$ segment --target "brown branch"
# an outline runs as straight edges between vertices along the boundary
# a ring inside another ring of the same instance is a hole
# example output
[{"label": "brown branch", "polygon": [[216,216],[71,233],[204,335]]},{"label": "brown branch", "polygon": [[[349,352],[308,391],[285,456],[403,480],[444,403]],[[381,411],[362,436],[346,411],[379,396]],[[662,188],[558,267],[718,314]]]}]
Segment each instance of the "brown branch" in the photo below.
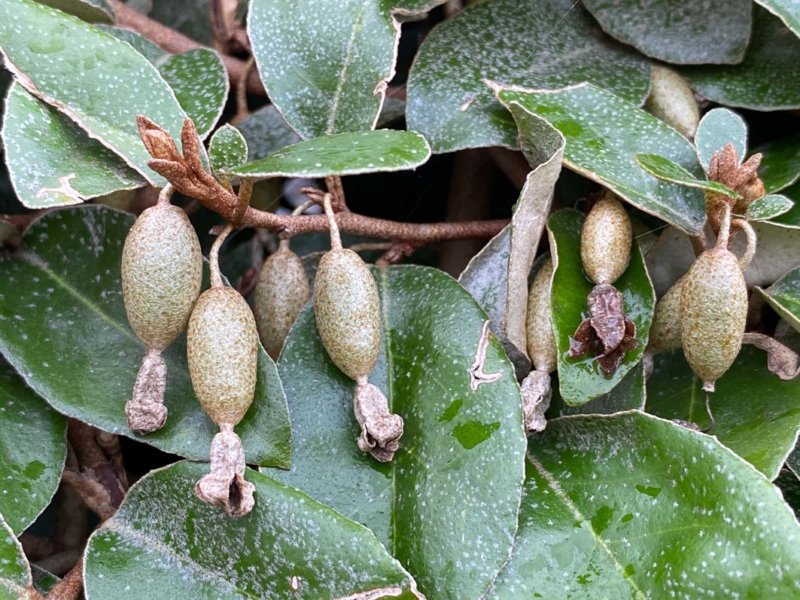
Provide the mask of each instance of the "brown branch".
[{"label": "brown branch", "polygon": [[[107,0],[114,11],[117,25],[135,31],[156,44],[168,52],[177,54],[204,47],[194,40],[148,17],[129,7],[119,0]],[[220,54],[230,79],[234,84],[242,79],[243,75],[248,69],[246,61],[224,54]],[[248,91],[255,94],[266,95],[266,91],[255,70],[250,70],[247,80],[247,87]]]},{"label": "brown branch", "polygon": [[[144,145],[154,158],[147,165],[166,178],[180,193],[195,199],[204,206],[238,227],[259,227],[278,233],[285,237],[307,233],[328,231],[328,221],[324,215],[282,215],[261,211],[248,206],[242,215],[238,196],[205,171],[202,166],[195,127],[190,119],[185,120],[181,137],[183,156],[179,154],[174,142],[167,132],[144,116],[138,116],[137,120]],[[346,211],[337,214],[336,221],[342,231],[358,235],[408,242],[427,243],[441,241],[485,238],[492,237],[508,224],[508,220],[495,220],[435,223],[404,223],[369,217]]]},{"label": "brown branch", "polygon": [[47,600],[76,600],[80,595],[83,589],[83,558],[81,557],[64,577],[61,581],[56,584],[47,595]]}]

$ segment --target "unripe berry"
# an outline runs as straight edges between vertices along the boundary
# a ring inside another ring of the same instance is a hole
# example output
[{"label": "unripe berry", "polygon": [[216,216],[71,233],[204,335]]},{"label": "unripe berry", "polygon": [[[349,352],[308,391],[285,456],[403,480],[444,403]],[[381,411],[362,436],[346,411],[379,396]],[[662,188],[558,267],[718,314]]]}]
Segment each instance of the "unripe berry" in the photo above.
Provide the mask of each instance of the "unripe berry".
[{"label": "unripe berry", "polygon": [[736,358],[741,346],[746,323],[748,301],[746,284],[736,256],[724,247],[717,247],[703,253],[696,259],[683,279],[680,301],[682,346],[687,360],[695,373],[703,382],[703,390],[714,391],[714,382],[726,372]]},{"label": "unripe berry", "polygon": [[658,65],[651,65],[651,89],[645,105],[646,110],[672,127],[689,139],[693,138],[699,124],[700,118],[699,108],[693,92],[687,81],[672,69]]},{"label": "unripe berry", "polygon": [[530,289],[527,308],[526,333],[528,354],[536,370],[549,373],[555,370],[557,365],[557,350],[552,321],[552,314],[550,304],[551,282],[553,271],[552,261],[548,258],[542,265],[535,277]]},{"label": "unripe berry", "polygon": [[648,348],[653,354],[677,349],[681,347],[681,315],[680,311],[681,291],[684,278],[682,277],[672,285],[657,303],[655,309],[652,325],[650,331]]},{"label": "unripe berry", "polygon": [[377,360],[380,348],[380,309],[377,285],[368,267],[356,253],[347,249],[334,249],[325,254],[320,261],[315,281],[313,300],[317,327],[323,344],[334,364],[351,378],[356,380],[367,376],[372,370]]},{"label": "unripe berry", "polygon": [[262,344],[273,359],[277,359],[292,325],[310,297],[308,280],[300,257],[287,248],[281,248],[279,251],[269,256],[263,264],[253,296],[253,310]]},{"label": "unripe berry", "polygon": [[200,296],[190,318],[187,335],[187,347],[188,365],[194,390],[204,410],[216,424],[235,425],[242,419],[252,402],[256,383],[258,338],[255,321],[248,304],[235,289],[223,287],[211,287]]},{"label": "unripe berry", "polygon": [[141,213],[126,238],[122,256],[122,287],[124,303],[131,326],[136,335],[151,349],[161,351],[171,344],[186,327],[192,308],[199,294],[202,280],[202,258],[200,246],[196,233],[184,211],[168,203],[160,203]]},{"label": "unripe berry", "polygon": [[581,234],[581,257],[584,269],[589,278],[596,284],[612,284],[622,275],[629,263],[633,236],[631,222],[622,204],[611,194],[606,194],[604,198],[597,202],[587,216]]}]

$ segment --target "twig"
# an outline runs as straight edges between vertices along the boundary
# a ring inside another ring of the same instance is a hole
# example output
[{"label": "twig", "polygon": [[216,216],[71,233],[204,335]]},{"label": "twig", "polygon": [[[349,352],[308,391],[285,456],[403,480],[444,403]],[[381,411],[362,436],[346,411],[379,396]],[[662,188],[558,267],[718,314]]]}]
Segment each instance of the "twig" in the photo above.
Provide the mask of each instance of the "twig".
[{"label": "twig", "polygon": [[331,247],[332,251],[342,250],[342,245],[340,233],[336,220],[336,216],[332,208],[332,195],[329,193],[324,196],[323,202],[325,213],[329,226]]},{"label": "twig", "polygon": [[[387,266],[396,263],[405,258],[410,256],[420,247],[420,243],[414,243],[403,241],[392,244],[386,252],[376,262],[376,266]],[[356,250],[352,246],[351,249]]]},{"label": "twig", "polygon": [[[148,17],[129,7],[119,0],[107,0],[116,15],[117,25],[130,29],[142,35],[168,52],[177,54],[204,47],[194,40]],[[247,69],[247,63],[240,59],[224,54],[220,54],[230,79],[234,84],[242,78]],[[266,91],[260,80],[257,72],[251,70],[247,76],[247,88],[249,92],[261,95],[266,95]]]},{"label": "twig", "polygon": [[[141,116],[137,119],[144,144],[154,158],[148,165],[169,180],[172,185],[183,194],[193,198],[228,221],[232,221],[239,216],[240,198],[203,169],[195,127],[190,119],[185,120],[181,137],[184,156],[179,155],[174,142],[166,131],[145,117]],[[450,240],[487,238],[495,235],[508,224],[508,220],[497,220],[433,223],[403,223],[363,216],[349,211],[343,211],[337,215],[337,223],[341,231],[358,235],[384,239],[426,243]],[[328,221],[326,215],[279,215],[247,207],[241,218],[236,220],[237,227],[258,227],[278,233],[285,237],[314,232],[328,231]]]},{"label": "twig", "polygon": [[242,73],[236,84],[236,113],[231,122],[238,123],[247,117],[250,113],[247,98],[247,82],[249,74],[255,65],[255,60],[252,56],[246,63],[245,69]]},{"label": "twig", "polygon": [[51,590],[47,595],[47,600],[76,600],[80,595],[83,589],[83,557],[81,557],[64,577]]},{"label": "twig", "polygon": [[346,204],[344,192],[340,176],[331,176],[325,178],[326,187],[331,195],[331,203],[334,212],[338,213],[348,210]]},{"label": "twig", "polygon": [[211,287],[215,288],[219,288],[223,287],[221,273],[219,267],[219,251],[221,246],[230,233],[233,231],[233,225],[229,222],[222,230],[213,243],[209,253],[209,266],[211,282]]}]

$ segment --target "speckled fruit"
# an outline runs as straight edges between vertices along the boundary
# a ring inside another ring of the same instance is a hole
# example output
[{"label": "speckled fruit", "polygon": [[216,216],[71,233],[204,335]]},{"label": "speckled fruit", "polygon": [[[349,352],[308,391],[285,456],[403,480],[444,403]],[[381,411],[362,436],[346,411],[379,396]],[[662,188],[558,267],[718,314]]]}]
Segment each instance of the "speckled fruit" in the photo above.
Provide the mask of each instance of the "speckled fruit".
[{"label": "speckled fruit", "polygon": [[589,278],[596,284],[606,283],[613,284],[627,268],[630,258],[632,239],[632,228],[630,220],[621,202],[609,193],[604,198],[597,202],[587,216],[581,234],[581,257],[584,269]]},{"label": "speckled fruit", "polygon": [[276,360],[280,353],[288,333],[310,296],[308,280],[300,256],[287,249],[282,249],[267,258],[262,267],[253,297],[253,309],[261,341],[268,353]]},{"label": "speckled fruit", "polygon": [[188,365],[194,390],[203,408],[215,423],[236,425],[242,418],[252,402],[256,383],[258,336],[254,317],[246,301],[235,289],[222,287],[208,289],[200,296],[190,318],[187,335],[187,347]]},{"label": "speckled fruit", "polygon": [[657,303],[650,332],[648,348],[652,353],[664,352],[681,348],[681,315],[680,311],[681,291],[684,278],[682,277],[672,285]]},{"label": "speckled fruit", "polygon": [[195,231],[183,210],[169,204],[159,204],[142,212],[127,235],[123,250],[121,271],[123,297],[129,321],[134,332],[148,347],[160,351],[167,347],[185,329],[193,306],[198,297],[202,280],[202,256],[199,242]]},{"label": "speckled fruit", "polygon": [[354,379],[368,375],[375,365],[380,347],[380,309],[377,285],[368,267],[356,253],[347,249],[327,252],[320,261],[315,281],[313,300],[317,327],[324,346],[333,362],[346,374]]},{"label": "speckled fruit", "polygon": [[552,261],[547,259],[537,273],[531,286],[528,298],[526,327],[527,347],[529,356],[536,370],[547,372],[553,372],[557,366],[557,350],[552,321],[552,314],[550,304],[550,289],[553,270]]},{"label": "speckled fruit", "polygon": [[645,105],[646,110],[674,128],[690,140],[694,136],[700,121],[700,114],[698,105],[693,92],[687,81],[672,69],[658,65],[652,65],[651,71],[650,92]]},{"label": "speckled fruit", "polygon": [[694,262],[683,279],[680,301],[682,346],[687,360],[695,373],[704,383],[704,390],[713,391],[714,381],[723,375],[734,361],[740,349],[745,328],[748,303],[747,288],[736,256],[724,248],[715,248],[701,254]]}]

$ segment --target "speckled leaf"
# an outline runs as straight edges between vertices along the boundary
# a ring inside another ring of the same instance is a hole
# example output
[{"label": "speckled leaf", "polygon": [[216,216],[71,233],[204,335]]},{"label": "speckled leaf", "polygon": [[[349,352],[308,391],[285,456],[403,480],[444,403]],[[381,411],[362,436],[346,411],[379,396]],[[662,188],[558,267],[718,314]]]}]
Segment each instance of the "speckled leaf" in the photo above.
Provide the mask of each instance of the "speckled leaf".
[{"label": "speckled leaf", "polygon": [[[505,262],[494,261],[484,254],[478,259],[470,263],[459,281],[476,284],[475,294],[467,285],[468,290],[477,300],[485,291],[482,279],[488,277],[494,290],[491,295],[504,300],[504,306],[489,306],[493,329],[506,347],[512,346],[510,354],[512,360],[520,354],[527,359],[526,324],[526,311],[518,308],[527,305],[529,275],[546,221],[550,211],[554,188],[560,173],[565,141],[563,136],[546,121],[530,113],[516,103],[509,107],[519,130],[520,147],[533,170],[528,175],[513,210],[511,223],[508,229],[508,251],[500,249],[502,254],[508,258]],[[513,360],[519,370],[519,360]],[[473,276],[470,270],[478,271]]]},{"label": "speckled leaf", "polygon": [[47,5],[75,16],[85,21],[93,23],[113,23],[113,11],[105,0],[37,0],[39,3]]},{"label": "speckled leaf", "polygon": [[246,162],[248,157],[248,147],[245,139],[241,133],[231,125],[227,124],[217,130],[211,138],[208,152],[211,168],[216,173],[223,171],[227,171]]},{"label": "speckled leaf", "polygon": [[430,147],[421,135],[406,131],[381,130],[376,131],[333,134],[310,140],[306,140],[284,148],[262,159],[231,169],[231,174],[247,178],[260,179],[275,177],[291,177],[318,178],[333,175],[349,175],[412,169],[426,162],[430,156]]},{"label": "speckled leaf", "polygon": [[28,91],[52,105],[75,121],[93,137],[118,154],[131,166],[156,185],[163,185],[165,180],[146,166],[150,156],[139,138],[135,117],[144,114],[167,130],[173,137],[178,138],[185,115],[173,92],[152,64],[126,43],[78,19],[30,0],[0,0],[0,46],[8,67]]},{"label": "speckled leaf", "polygon": [[272,100],[295,131],[306,139],[334,133],[369,130],[375,127],[389,81],[393,78],[401,26],[395,17],[399,14],[423,13],[445,0],[429,0],[418,2],[395,0],[376,2],[361,0],[251,0],[248,18],[248,31],[259,72]]},{"label": "speckled leaf", "polygon": [[18,600],[26,598],[32,586],[31,570],[22,548],[11,529],[0,514],[0,600]]},{"label": "speckled leaf", "polygon": [[6,493],[0,494],[0,513],[17,535],[23,532],[49,504],[59,484],[66,456],[66,420],[47,406],[45,402],[29,389],[18,375],[0,359],[0,412],[2,419],[0,430],[0,480]]},{"label": "speckled leaf", "polygon": [[755,7],[752,39],[744,60],[741,64],[729,66],[713,66],[683,67],[680,72],[690,81],[693,88],[704,97],[721,104],[758,110],[780,110],[800,107],[800,87],[795,84],[800,77],[800,40],[776,17],[764,10]]},{"label": "speckled leaf", "polygon": [[699,124],[694,140],[698,157],[703,168],[707,173],[712,156],[727,144],[732,142],[741,161],[745,158],[747,149],[748,128],[743,118],[736,113],[724,108],[715,108],[704,115]]},{"label": "speckled leaf", "polygon": [[699,179],[683,167],[665,157],[655,154],[635,154],[635,161],[644,170],[651,175],[665,181],[670,181],[688,187],[696,188],[725,195],[731,198],[735,198],[737,194],[734,190],[721,183],[704,179]]},{"label": "speckled leaf", "polygon": [[640,0],[584,0],[583,3],[598,21],[605,32],[624,43],[629,44],[648,56],[667,62],[678,64],[736,64],[742,61],[750,39],[751,25],[751,0],[726,0],[723,9],[716,0],[697,0],[690,2],[676,2],[672,0],[659,0],[644,2]]},{"label": "speckled leaf", "polygon": [[522,482],[525,445],[519,391],[511,366],[496,338],[490,336],[482,369],[486,374],[498,374],[500,379],[470,388],[472,372],[486,318],[465,290],[441,271],[418,266],[395,266],[375,271],[382,304],[382,351],[369,380],[386,393],[393,411],[402,416],[406,424],[401,446],[392,463],[382,464],[357,450],[356,439],[359,429],[352,411],[353,383],[331,363],[318,337],[313,312],[308,306],[292,329],[281,356],[280,371],[286,387],[293,422],[294,460],[291,472],[274,472],[274,476],[371,528],[416,579],[422,592],[431,600],[446,598],[479,598],[507,558],[514,532]]},{"label": "speckled leaf", "polygon": [[785,196],[778,194],[771,194],[753,201],[747,208],[746,215],[748,219],[755,220],[769,220],[786,213],[792,209],[794,205],[793,201]]},{"label": "speckled leaf", "polygon": [[98,142],[89,138],[86,133],[63,115],[27,92],[17,83],[10,88],[6,101],[3,119],[2,138],[5,149],[5,160],[17,197],[24,206],[35,209],[74,204],[122,189],[133,189],[145,184],[141,177],[126,165],[122,159]]},{"label": "speckled leaf", "polygon": [[627,373],[620,382],[608,393],[598,397],[580,406],[571,406],[565,403],[554,380],[553,385],[551,404],[547,414],[550,419],[569,415],[588,414],[612,414],[628,410],[644,410],[646,398],[646,383],[643,360]]},{"label": "speckled leaf", "polygon": [[552,214],[548,222],[548,228],[555,269],[553,278],[551,300],[554,330],[558,347],[558,369],[560,394],[566,403],[573,406],[580,405],[610,392],[641,360],[646,346],[655,303],[655,295],[637,243],[633,244],[630,264],[621,277],[614,282],[614,286],[623,294],[625,315],[635,323],[638,345],[627,352],[613,376],[607,377],[593,357],[575,358],[567,357],[571,337],[585,316],[587,310],[587,298],[594,285],[584,275],[580,254],[580,238],[583,221],[582,215],[571,209],[565,209]]},{"label": "speckled leaf", "polygon": [[[165,428],[143,437],[130,432],[122,409],[130,394],[145,349],[131,331],[122,301],[120,278],[121,248],[134,216],[104,207],[90,205],[51,212],[32,224],[23,238],[24,252],[0,262],[0,350],[33,389],[58,411],[102,429],[134,438],[166,451],[199,460],[205,460],[216,428],[202,410],[193,392],[186,363],[185,340],[183,336],[164,353],[168,368],[166,398],[169,415]],[[255,398],[250,409],[237,429],[243,440],[249,463],[288,467],[290,426],[286,402],[276,367],[263,349],[259,349],[259,367]]]},{"label": "speckled leaf", "polygon": [[87,600],[123,599],[226,598],[267,598],[271,599],[326,598],[374,598],[403,595],[408,599],[414,582],[398,561],[392,558],[370,531],[296,491],[252,470],[246,470],[245,478],[255,484],[255,507],[247,517],[231,518],[218,509],[199,501],[193,492],[194,483],[207,471],[207,466],[182,462],[149,474],[133,487],[116,515],[93,535],[87,548],[85,569]]},{"label": "speckled leaf", "polygon": [[767,301],[770,305],[778,314],[798,331],[800,331],[800,267],[792,270],[785,275],[768,288],[764,289],[757,287],[756,289]]},{"label": "speckled leaf", "polygon": [[533,4],[519,0],[495,0],[476,4],[437,26],[422,45],[414,63],[408,83],[407,118],[409,128],[425,134],[437,154],[465,148],[501,145],[516,148],[517,134],[513,120],[485,84],[485,79],[528,87],[556,88],[587,81],[608,89],[636,104],[643,103],[649,88],[649,65],[640,55],[616,44],[597,30],[596,24],[580,4],[569,0],[542,0]]},{"label": "speckled leaf", "polygon": [[[716,392],[707,395],[701,388],[702,384],[689,367],[680,351],[656,355],[654,362],[654,370],[648,381],[647,411],[667,419],[680,419],[694,423],[752,464],[769,478],[774,480],[790,451],[794,448],[800,426],[800,379],[784,381],[768,371],[766,353],[745,344],[733,366],[716,383]],[[712,422],[706,409],[706,399],[713,418]]]},{"label": "speckled leaf", "polygon": [[276,151],[300,141],[300,137],[291,129],[275,106],[271,104],[252,113],[240,122],[236,123],[235,127],[241,132],[247,142],[248,150],[247,160],[252,161],[263,158]]},{"label": "speckled leaf", "polygon": [[758,147],[753,151],[762,153],[762,159],[759,171],[759,176],[762,180],[768,193],[774,193],[792,185],[800,178],[800,141],[797,136],[791,136],[770,142]]},{"label": "speckled leaf", "polygon": [[173,55],[161,48],[143,36],[131,30],[120,27],[105,25],[97,25],[96,27],[129,44],[157,67],[169,59]]},{"label": "speckled leaf", "polygon": [[777,16],[798,36],[800,36],[800,4],[795,0],[754,0],[759,4]]},{"label": "speckled leaf", "polygon": [[682,135],[658,119],[621,98],[599,88],[587,84],[556,91],[539,91],[510,88],[498,88],[498,97],[505,104],[517,103],[527,110],[544,118],[560,131],[566,139],[565,165],[583,175],[607,187],[635,206],[668,222],[689,234],[701,232],[705,219],[703,195],[701,191],[658,180],[643,171],[635,161],[634,156],[640,153],[652,153],[661,155],[679,164],[697,177],[703,176],[692,146]]},{"label": "speckled leaf", "polygon": [[[783,228],[790,229],[800,229],[800,183],[795,183],[790,187],[783,190],[784,195],[790,198],[794,203],[794,207],[785,213],[772,220],[770,224]],[[800,237],[797,242],[800,243]]]},{"label": "speckled leaf", "polygon": [[711,437],[639,412],[615,415],[566,417],[550,422],[545,432],[530,438],[528,475],[514,554],[496,584],[491,598],[527,600],[531,598],[707,598],[794,598],[800,591],[800,526],[776,489],[759,473]]},{"label": "speckled leaf", "polygon": [[202,44],[212,45],[214,39],[210,14],[210,8],[211,0],[144,0],[149,4],[147,14],[151,18],[165,24]]},{"label": "speckled leaf", "polygon": [[229,84],[227,73],[221,59],[215,51],[203,48],[199,48],[170,58],[158,67],[162,76],[172,88],[182,108],[194,122],[199,135],[202,140],[209,134],[221,115],[227,99]]}]

